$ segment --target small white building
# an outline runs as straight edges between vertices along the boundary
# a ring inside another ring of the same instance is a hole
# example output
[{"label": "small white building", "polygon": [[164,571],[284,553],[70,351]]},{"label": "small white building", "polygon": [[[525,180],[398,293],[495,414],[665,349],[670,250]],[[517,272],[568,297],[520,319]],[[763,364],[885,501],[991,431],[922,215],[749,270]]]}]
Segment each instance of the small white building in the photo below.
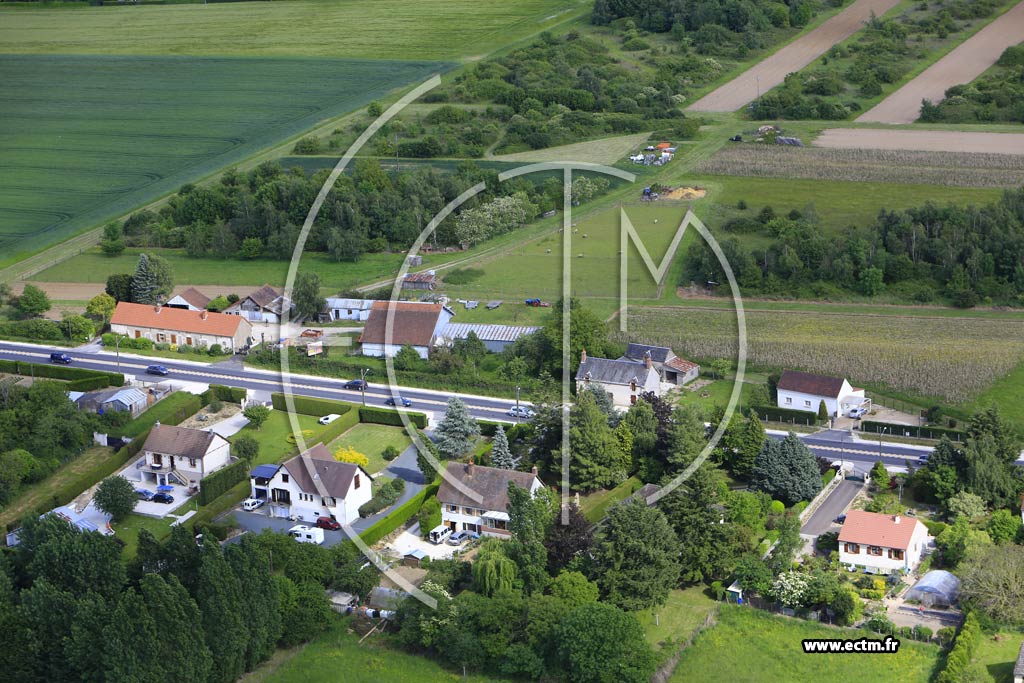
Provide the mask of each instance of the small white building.
[{"label": "small white building", "polygon": [[862,571],[879,574],[906,573],[914,569],[919,563],[929,538],[927,527],[916,519],[898,515],[886,515],[857,510],[848,511],[838,539],[840,564],[852,571]]},{"label": "small white building", "polygon": [[782,375],[777,385],[777,406],[783,408],[817,413],[821,402],[824,401],[830,417],[837,417],[848,414],[850,410],[862,405],[866,399],[864,389],[852,387],[846,379],[790,370],[786,370]]},{"label": "small white building", "polygon": [[227,466],[230,462],[230,443],[224,438],[212,432],[157,423],[151,429],[143,447],[144,461],[139,469],[140,476],[143,482],[151,481],[157,485],[172,485],[176,483],[183,486],[193,485],[212,473]]},{"label": "small white building", "polygon": [[347,298],[327,297],[325,311],[326,315],[330,321],[345,320],[362,321],[366,321],[370,314],[375,300],[369,299],[355,299]]},{"label": "small white building", "polygon": [[326,517],[346,525],[359,517],[358,508],[372,499],[372,479],[362,468],[354,464],[336,461],[323,444],[319,444],[280,465],[261,465],[253,469],[250,475],[251,497],[266,501],[268,512],[272,517],[289,518],[314,524],[319,517]]},{"label": "small white building", "polygon": [[[447,307],[437,303],[376,301],[373,305],[359,340],[362,355],[377,357],[394,357],[404,345],[411,345],[423,359],[427,359],[436,339],[454,316],[454,312]],[[391,337],[386,336],[386,325],[389,311],[393,311],[393,324]]]},{"label": "small white building", "polygon": [[581,362],[575,377],[578,392],[591,387],[599,387],[611,394],[613,403],[616,407],[627,408],[636,403],[641,394],[648,392],[661,396],[661,378],[649,354],[641,361],[622,359],[615,360],[589,357],[584,349],[581,354]]},{"label": "small white building", "polygon": [[[470,463],[449,462],[446,466],[446,472],[437,494],[437,499],[441,506],[442,524],[449,527],[453,532],[465,530],[488,536],[510,538],[512,533],[506,528],[509,521],[508,508],[508,486],[510,482],[535,494],[544,486],[537,476],[536,467],[531,473],[481,466]],[[476,501],[467,491],[479,495],[482,500]]]},{"label": "small white building", "polygon": [[153,305],[119,302],[112,317],[110,326],[113,333],[135,338],[146,338],[156,343],[167,343],[173,346],[182,345],[208,347],[218,343],[225,351],[232,351],[245,345],[252,332],[251,325],[244,319],[234,315]]},{"label": "small white building", "polygon": [[165,305],[167,307],[195,311],[201,311],[206,309],[211,299],[203,294],[193,287],[188,287],[171,298]]}]

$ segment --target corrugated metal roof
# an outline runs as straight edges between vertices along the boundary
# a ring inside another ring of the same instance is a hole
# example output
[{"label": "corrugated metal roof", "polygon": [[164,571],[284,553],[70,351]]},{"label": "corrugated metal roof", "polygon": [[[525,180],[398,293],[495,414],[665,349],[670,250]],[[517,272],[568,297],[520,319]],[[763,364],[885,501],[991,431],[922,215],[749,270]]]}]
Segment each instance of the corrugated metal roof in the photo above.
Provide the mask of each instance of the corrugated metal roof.
[{"label": "corrugated metal roof", "polygon": [[443,328],[441,335],[449,339],[465,339],[472,330],[482,341],[515,342],[519,337],[531,334],[539,330],[538,327],[498,325],[463,323],[451,323]]},{"label": "corrugated metal roof", "polygon": [[375,301],[371,299],[356,299],[346,298],[326,297],[327,308],[336,309],[344,309],[369,310]]},{"label": "corrugated metal roof", "polygon": [[119,391],[104,402],[119,401],[127,405],[133,405],[147,400],[146,394],[138,389],[130,388]]}]

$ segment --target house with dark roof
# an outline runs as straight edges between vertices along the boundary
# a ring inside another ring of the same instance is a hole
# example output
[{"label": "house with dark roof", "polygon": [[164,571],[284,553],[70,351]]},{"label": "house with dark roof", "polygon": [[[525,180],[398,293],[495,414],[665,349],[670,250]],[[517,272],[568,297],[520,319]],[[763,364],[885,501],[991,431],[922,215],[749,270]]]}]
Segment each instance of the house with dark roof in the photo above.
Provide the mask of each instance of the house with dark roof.
[{"label": "house with dark roof", "polygon": [[[393,357],[405,345],[411,345],[422,358],[427,359],[435,341],[454,316],[454,312],[446,306],[434,303],[377,301],[373,305],[359,340],[362,356]],[[386,333],[386,325],[390,312],[394,316],[390,338]]]},{"label": "house with dark roof", "polygon": [[157,423],[151,429],[143,447],[144,458],[136,465],[142,482],[152,482],[158,485],[170,485],[193,486],[212,473],[225,467],[230,463],[230,444],[226,439],[213,432]]},{"label": "house with dark roof", "polygon": [[201,310],[197,311],[164,306],[119,302],[111,319],[110,327],[113,333],[135,338],[147,338],[156,343],[207,347],[218,344],[226,350],[234,350],[245,345],[252,332],[251,324],[238,316]]},{"label": "house with dark roof", "polygon": [[786,370],[782,375],[777,385],[777,405],[781,408],[814,412],[818,411],[820,403],[824,400],[829,417],[837,417],[848,414],[850,410],[861,406],[866,400],[864,389],[852,387],[846,379],[790,370]]},{"label": "house with dark roof", "polygon": [[840,564],[850,570],[881,574],[906,573],[912,570],[919,564],[929,537],[927,527],[916,519],[899,515],[887,515],[852,509],[847,514],[838,538]]},{"label": "house with dark roof", "polygon": [[578,392],[593,387],[600,387],[611,395],[614,406],[626,408],[636,403],[640,395],[646,392],[652,392],[656,395],[661,395],[661,375],[655,368],[650,354],[646,355],[642,361],[623,359],[616,360],[588,357],[585,348],[581,354],[581,361],[575,377]]},{"label": "house with dark roof", "polygon": [[251,322],[274,323],[280,323],[283,313],[286,308],[291,312],[294,307],[293,303],[280,292],[267,283],[226,308],[223,313],[229,315],[240,316]]},{"label": "house with dark roof", "polygon": [[250,473],[251,497],[267,501],[266,512],[273,517],[287,518],[313,523],[320,517],[327,517],[347,525],[359,517],[358,508],[372,498],[371,477],[359,465],[336,461],[323,444],[318,444],[280,465],[260,465]]},{"label": "house with dark roof", "polygon": [[627,360],[635,362],[644,362],[646,357],[650,357],[654,368],[660,373],[662,382],[682,386],[697,378],[701,367],[693,362],[677,356],[671,348],[634,343],[629,343],[626,352],[619,360]]},{"label": "house with dark roof", "polygon": [[534,494],[544,486],[537,476],[536,467],[531,473],[481,466],[470,463],[449,462],[446,466],[446,472],[437,494],[437,498],[441,506],[442,524],[451,528],[452,532],[467,530],[486,536],[509,538],[511,534],[508,530],[508,484],[512,483]]},{"label": "house with dark roof", "polygon": [[165,306],[172,308],[178,308],[186,310],[197,311],[205,310],[212,299],[203,294],[193,287],[188,287],[168,300]]}]

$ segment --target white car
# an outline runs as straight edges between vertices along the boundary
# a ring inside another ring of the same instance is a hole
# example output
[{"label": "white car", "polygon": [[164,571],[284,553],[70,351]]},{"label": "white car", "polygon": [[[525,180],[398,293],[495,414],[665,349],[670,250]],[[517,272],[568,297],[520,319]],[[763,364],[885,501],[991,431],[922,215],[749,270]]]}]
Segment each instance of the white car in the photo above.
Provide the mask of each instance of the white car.
[{"label": "white car", "polygon": [[262,506],[266,501],[262,499],[248,498],[243,501],[242,505],[242,509],[246,511],[252,511],[257,509]]},{"label": "white car", "polygon": [[524,406],[518,406],[512,405],[506,414],[512,417],[527,418],[532,418],[534,415],[534,411],[528,407]]},{"label": "white car", "polygon": [[860,407],[850,409],[849,413],[849,417],[856,419],[859,419],[866,415],[868,411],[866,408]]},{"label": "white car", "polygon": [[339,414],[328,414],[321,417],[318,421],[320,425],[328,425],[341,417]]}]

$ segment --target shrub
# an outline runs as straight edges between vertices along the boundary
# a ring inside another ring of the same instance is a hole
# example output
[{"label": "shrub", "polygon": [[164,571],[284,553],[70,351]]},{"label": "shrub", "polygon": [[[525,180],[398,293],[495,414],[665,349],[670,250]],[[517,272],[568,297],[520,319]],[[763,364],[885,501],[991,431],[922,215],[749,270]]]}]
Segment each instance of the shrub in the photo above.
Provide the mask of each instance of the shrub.
[{"label": "shrub", "polygon": [[211,502],[238,484],[248,479],[249,465],[248,460],[240,459],[240,460],[202,479],[198,500],[199,505],[205,505]]},{"label": "shrub", "polygon": [[224,354],[223,348],[220,344],[216,343],[209,347],[208,351],[208,355],[213,356],[220,355]]},{"label": "shrub", "polygon": [[383,510],[396,502],[404,491],[405,482],[401,479],[395,479],[380,486],[373,496],[371,500],[359,507],[359,515],[364,518],[369,517]]},{"label": "shrub", "polygon": [[357,451],[352,446],[343,446],[334,453],[334,456],[337,461],[351,463],[363,468],[367,467],[369,463],[366,455]]},{"label": "shrub", "polygon": [[223,408],[223,402],[219,399],[215,399],[210,402],[208,406],[209,412],[214,413],[219,413]]},{"label": "shrub", "polygon": [[382,452],[382,458],[386,461],[390,462],[397,458],[400,454],[398,450],[393,446],[388,445]]}]

